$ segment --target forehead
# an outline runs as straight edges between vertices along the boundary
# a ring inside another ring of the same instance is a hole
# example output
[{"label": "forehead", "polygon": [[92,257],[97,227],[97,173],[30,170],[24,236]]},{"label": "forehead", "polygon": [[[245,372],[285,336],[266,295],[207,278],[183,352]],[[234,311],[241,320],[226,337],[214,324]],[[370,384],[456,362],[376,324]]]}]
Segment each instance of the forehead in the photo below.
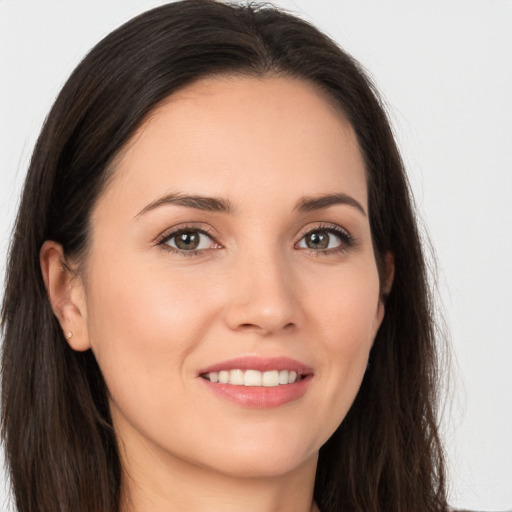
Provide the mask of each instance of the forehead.
[{"label": "forehead", "polygon": [[155,196],[170,191],[228,197],[234,201],[247,201],[259,195],[285,202],[288,194],[294,202],[297,196],[336,192],[350,193],[366,206],[366,184],[364,164],[354,132],[349,123],[313,85],[299,79],[276,77],[257,78],[253,77],[228,76],[204,79],[173,94],[149,115],[132,139],[117,164],[106,194],[126,193],[130,201],[144,207],[144,202],[154,200]]}]

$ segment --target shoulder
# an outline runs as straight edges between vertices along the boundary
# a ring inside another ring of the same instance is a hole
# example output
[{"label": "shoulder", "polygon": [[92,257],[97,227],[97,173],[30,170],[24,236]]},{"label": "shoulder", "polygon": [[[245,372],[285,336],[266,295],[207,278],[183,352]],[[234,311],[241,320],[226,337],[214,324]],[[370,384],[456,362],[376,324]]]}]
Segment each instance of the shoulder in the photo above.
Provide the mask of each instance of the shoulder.
[{"label": "shoulder", "polygon": [[[455,509],[449,508],[447,512],[479,512],[479,511],[472,510],[474,511],[463,509]],[[507,512],[512,512],[512,510],[508,511],[504,511]]]}]

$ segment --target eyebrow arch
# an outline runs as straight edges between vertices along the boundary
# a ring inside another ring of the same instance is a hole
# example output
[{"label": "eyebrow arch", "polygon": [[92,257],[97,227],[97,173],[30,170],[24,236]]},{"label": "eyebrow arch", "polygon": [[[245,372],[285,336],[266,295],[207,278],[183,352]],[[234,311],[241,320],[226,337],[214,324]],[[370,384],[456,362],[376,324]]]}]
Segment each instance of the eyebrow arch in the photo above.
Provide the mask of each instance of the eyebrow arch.
[{"label": "eyebrow arch", "polygon": [[150,211],[164,205],[176,205],[206,211],[224,213],[231,213],[233,210],[231,203],[226,199],[196,195],[186,195],[178,193],[170,193],[150,203],[141,210],[136,216],[136,218],[141,216]]},{"label": "eyebrow arch", "polygon": [[352,197],[344,193],[336,193],[314,197],[304,197],[298,202],[295,208],[296,209],[302,212],[306,212],[318,210],[330,207],[331,206],[339,204],[347,205],[355,208],[366,217],[367,215],[365,210],[359,202]]}]

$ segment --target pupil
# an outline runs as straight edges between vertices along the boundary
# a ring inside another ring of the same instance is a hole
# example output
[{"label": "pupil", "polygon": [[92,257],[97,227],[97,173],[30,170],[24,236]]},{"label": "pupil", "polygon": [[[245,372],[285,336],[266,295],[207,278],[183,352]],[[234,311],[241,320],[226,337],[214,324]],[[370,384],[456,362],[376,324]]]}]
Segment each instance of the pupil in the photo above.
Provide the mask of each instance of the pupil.
[{"label": "pupil", "polygon": [[317,233],[312,233],[307,236],[307,244],[309,248],[318,249],[327,249],[329,242],[329,238],[327,234],[320,232],[315,232]]},{"label": "pupil", "polygon": [[189,232],[185,232],[176,236],[176,246],[181,249],[192,250],[196,248],[199,244],[199,237],[197,233]]}]

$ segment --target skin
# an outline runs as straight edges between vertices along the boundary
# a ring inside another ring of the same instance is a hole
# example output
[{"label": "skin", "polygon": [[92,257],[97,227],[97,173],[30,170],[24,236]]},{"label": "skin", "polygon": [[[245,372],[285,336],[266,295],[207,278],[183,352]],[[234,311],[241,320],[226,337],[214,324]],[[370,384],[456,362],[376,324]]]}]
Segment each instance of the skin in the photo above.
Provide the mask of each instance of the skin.
[{"label": "skin", "polygon": [[[62,247],[47,241],[41,252],[41,264],[51,303],[64,331],[74,333],[69,343],[76,350],[93,350],[109,388],[112,414],[124,464],[123,511],[314,511],[312,497],[318,450],[340,424],[354,400],[363,377],[372,344],[384,314],[368,218],[367,193],[364,164],[352,127],[309,83],[288,78],[223,77],[199,81],[172,96],[149,116],[119,159],[113,177],[92,211],[90,248],[80,277],[73,277],[62,264]],[[208,365],[246,355],[291,357],[311,367],[314,373],[305,394],[297,400],[269,409],[248,408],[213,394],[198,373]],[[167,194],[210,196],[230,203],[231,211],[208,211],[167,202],[148,209]],[[160,243],[171,228],[206,229],[198,251],[175,250],[176,238]],[[301,201],[335,193],[351,197],[352,204],[338,203],[306,211],[296,207]],[[321,251],[304,237],[311,232],[329,237],[329,248]],[[343,237],[326,229],[342,229]]]}]

